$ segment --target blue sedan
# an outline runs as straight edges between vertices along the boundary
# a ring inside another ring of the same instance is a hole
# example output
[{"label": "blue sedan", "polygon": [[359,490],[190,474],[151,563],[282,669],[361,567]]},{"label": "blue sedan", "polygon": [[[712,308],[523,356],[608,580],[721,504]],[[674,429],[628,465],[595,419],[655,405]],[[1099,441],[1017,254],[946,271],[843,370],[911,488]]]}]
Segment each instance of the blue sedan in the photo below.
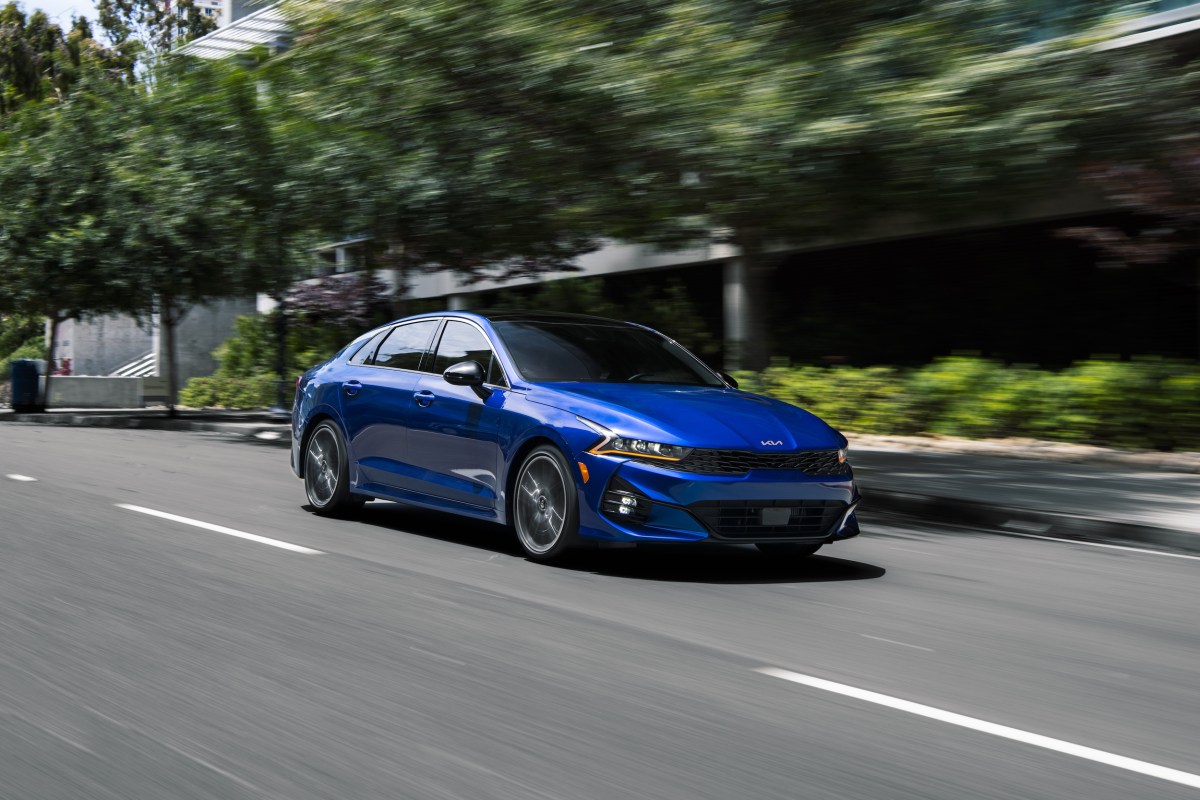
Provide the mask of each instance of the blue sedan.
[{"label": "blue sedan", "polygon": [[859,534],[855,511],[859,497],[846,456],[846,438],[812,414],[780,401],[738,390],[734,379],[714,371],[672,339],[640,325],[581,315],[518,312],[476,313],[445,312],[408,317],[368,332],[299,379],[292,415],[292,468],[305,485],[309,505],[317,514],[347,515],[374,497],[510,525],[530,558],[549,561],[575,546],[600,543],[713,542],[753,544],[767,554],[805,556],[827,543]]}]

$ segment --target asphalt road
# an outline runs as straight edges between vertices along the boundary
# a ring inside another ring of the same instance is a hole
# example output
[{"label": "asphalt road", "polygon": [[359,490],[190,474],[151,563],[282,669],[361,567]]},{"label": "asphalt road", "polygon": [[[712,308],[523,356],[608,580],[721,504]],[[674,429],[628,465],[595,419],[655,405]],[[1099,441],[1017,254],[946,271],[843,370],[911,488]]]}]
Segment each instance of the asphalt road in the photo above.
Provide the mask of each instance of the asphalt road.
[{"label": "asphalt road", "polygon": [[[214,798],[600,799],[619,798],[1072,798],[1200,797],[1200,560],[865,518],[862,538],[827,548],[808,562],[775,564],[744,547],[589,552],[563,568],[528,563],[502,529],[371,502],[358,521],[326,521],[305,511],[302,485],[289,473],[286,451],[198,434],[5,426],[0,432],[0,797],[27,800]],[[121,507],[122,503],[300,547],[291,549]]]}]

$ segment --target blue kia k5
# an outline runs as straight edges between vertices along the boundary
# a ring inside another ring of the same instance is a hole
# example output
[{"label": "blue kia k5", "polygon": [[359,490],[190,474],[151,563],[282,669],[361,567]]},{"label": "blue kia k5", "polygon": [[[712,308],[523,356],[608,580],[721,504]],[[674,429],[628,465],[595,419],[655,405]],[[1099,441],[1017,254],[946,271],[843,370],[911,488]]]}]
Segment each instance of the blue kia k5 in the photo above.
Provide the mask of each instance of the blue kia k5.
[{"label": "blue kia k5", "polygon": [[445,312],[408,317],[368,332],[299,379],[293,410],[292,468],[303,479],[311,508],[318,514],[349,514],[374,497],[509,525],[530,558],[548,561],[574,546],[602,543],[716,542],[753,544],[767,554],[802,556],[859,532],[855,510],[859,497],[846,456],[846,438],[814,415],[787,403],[739,390],[732,378],[714,371],[672,339],[640,325],[581,315],[522,312],[476,313]]}]

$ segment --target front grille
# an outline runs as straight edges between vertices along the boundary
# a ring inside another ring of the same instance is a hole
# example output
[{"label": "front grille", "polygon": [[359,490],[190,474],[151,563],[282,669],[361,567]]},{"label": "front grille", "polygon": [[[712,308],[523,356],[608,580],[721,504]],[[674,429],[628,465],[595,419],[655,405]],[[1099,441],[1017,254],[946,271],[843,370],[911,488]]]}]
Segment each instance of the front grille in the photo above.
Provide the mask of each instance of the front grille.
[{"label": "front grille", "polygon": [[[749,500],[745,501],[705,501],[691,505],[688,509],[714,533],[722,537],[731,539],[818,538],[829,534],[848,506],[844,501],[830,500]],[[776,509],[787,508],[790,512],[784,524],[763,524],[763,508]]]},{"label": "front grille", "polygon": [[678,462],[654,461],[657,466],[703,474],[726,475],[741,475],[753,470],[786,470],[801,471],[810,476],[841,476],[849,473],[849,465],[838,460],[838,451],[806,451],[787,453],[763,453],[741,450],[696,449]]}]

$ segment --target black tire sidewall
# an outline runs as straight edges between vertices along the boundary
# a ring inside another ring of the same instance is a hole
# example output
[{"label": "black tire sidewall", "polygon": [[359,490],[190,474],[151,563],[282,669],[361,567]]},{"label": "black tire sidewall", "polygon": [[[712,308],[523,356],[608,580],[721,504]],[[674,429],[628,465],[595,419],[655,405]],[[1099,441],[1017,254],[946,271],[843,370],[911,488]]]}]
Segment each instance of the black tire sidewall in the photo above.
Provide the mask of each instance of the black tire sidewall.
[{"label": "black tire sidewall", "polygon": [[[329,420],[324,420],[316,426],[306,440],[304,454],[305,462],[305,487],[307,500],[318,515],[331,516],[344,513],[360,506],[353,502],[349,490],[349,479],[348,460],[344,438],[336,424]],[[324,506],[319,506],[314,502],[309,489],[310,476],[307,463],[308,451],[313,441],[323,428],[329,429],[336,440],[338,451],[338,481],[331,498]]]},{"label": "black tire sidewall", "polygon": [[519,523],[515,495],[512,510],[512,526],[522,550],[529,558],[539,561],[550,561],[560,557],[577,544],[579,535],[578,487],[574,480],[568,460],[557,447],[550,445],[542,445],[530,451],[522,462],[514,485],[514,495],[519,489],[525,468],[538,454],[546,454],[557,462],[566,483],[564,495],[567,506],[563,528],[559,538],[550,549],[542,553],[537,553],[527,548],[518,530]]}]

